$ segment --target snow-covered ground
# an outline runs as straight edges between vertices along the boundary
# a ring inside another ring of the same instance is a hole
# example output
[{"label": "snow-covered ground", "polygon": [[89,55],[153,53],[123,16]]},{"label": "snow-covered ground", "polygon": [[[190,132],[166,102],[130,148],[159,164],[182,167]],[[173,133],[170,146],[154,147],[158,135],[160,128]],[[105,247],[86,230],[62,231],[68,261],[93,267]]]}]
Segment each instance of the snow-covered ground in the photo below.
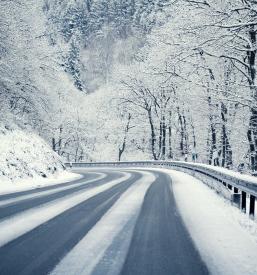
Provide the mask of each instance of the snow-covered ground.
[{"label": "snow-covered ground", "polygon": [[191,176],[181,172],[164,169],[172,177],[172,186],[177,204],[183,219],[192,237],[204,260],[213,274],[232,275],[243,275],[241,274],[253,275],[257,274],[257,223],[241,212],[235,207],[231,206],[230,202],[219,196],[214,191],[197,179]]}]

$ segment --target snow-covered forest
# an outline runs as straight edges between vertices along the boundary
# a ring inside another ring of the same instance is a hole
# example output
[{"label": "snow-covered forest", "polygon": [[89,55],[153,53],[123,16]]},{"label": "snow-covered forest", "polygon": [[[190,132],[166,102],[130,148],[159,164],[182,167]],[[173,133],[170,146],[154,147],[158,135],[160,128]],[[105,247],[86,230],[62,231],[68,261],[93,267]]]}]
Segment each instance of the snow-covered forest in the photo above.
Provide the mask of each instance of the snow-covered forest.
[{"label": "snow-covered forest", "polygon": [[233,169],[245,170],[253,174],[257,172],[257,95],[256,76],[257,2],[253,0],[56,0],[0,0],[0,95],[1,99],[0,140],[1,171],[4,177],[14,169],[28,173],[24,159],[35,160],[41,168],[33,167],[37,174],[46,175],[62,168],[62,161],[169,160],[197,161]]}]

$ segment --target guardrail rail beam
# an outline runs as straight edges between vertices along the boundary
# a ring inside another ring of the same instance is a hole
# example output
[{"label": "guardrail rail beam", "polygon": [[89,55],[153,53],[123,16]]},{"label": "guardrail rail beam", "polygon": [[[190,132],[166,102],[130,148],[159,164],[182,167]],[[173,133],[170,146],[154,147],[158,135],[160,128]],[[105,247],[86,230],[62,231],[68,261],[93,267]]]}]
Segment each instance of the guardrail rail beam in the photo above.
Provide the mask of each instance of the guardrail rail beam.
[{"label": "guardrail rail beam", "polygon": [[187,173],[199,179],[205,183],[212,188],[216,189],[217,192],[225,197],[242,210],[242,212],[246,213],[247,205],[248,201],[247,198],[247,194],[251,195],[250,196],[250,202],[249,213],[252,218],[255,213],[255,201],[257,197],[257,184],[255,183],[228,173],[216,170],[210,166],[208,166],[196,163],[189,163],[177,161],[137,161],[129,162],[124,161],[120,162],[86,162],[66,163],[66,167],[72,167],[76,168],[83,167],[125,167],[138,166],[136,167],[151,166],[164,167],[173,169]]}]

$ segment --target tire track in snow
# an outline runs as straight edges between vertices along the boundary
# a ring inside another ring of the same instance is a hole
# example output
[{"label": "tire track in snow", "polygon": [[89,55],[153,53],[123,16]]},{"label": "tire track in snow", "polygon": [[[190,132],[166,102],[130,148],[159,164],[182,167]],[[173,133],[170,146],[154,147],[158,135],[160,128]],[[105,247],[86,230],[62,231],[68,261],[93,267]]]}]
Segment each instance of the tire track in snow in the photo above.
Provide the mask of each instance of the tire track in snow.
[{"label": "tire track in snow", "polygon": [[[90,176],[84,174],[73,172],[75,173],[71,173],[67,172],[69,176],[64,176],[57,179],[50,178],[48,179],[44,179],[43,181],[39,179],[39,183],[37,185],[36,183],[27,185],[27,182],[22,180],[20,184],[15,183],[13,187],[15,188],[11,189],[3,191],[1,189],[0,196],[0,201],[17,197],[24,195],[36,193],[40,191],[52,190],[60,187],[61,186],[67,186],[75,184],[84,180],[90,179]],[[20,188],[16,189],[18,187]]]},{"label": "tire track in snow", "polygon": [[42,197],[47,196],[58,193],[63,191],[70,190],[74,188],[79,187],[98,180],[105,178],[108,175],[101,173],[94,173],[99,175],[101,175],[97,177],[92,179],[83,181],[84,182],[77,183],[73,185],[65,186],[63,187],[61,186],[53,190],[46,190],[44,191],[38,190],[38,192],[31,194],[23,195],[13,198],[7,199],[0,201],[0,208],[6,207],[26,200],[39,198]]},{"label": "tire track in snow", "polygon": [[[155,180],[155,176],[151,173],[143,171],[138,171],[144,176],[135,182],[119,199],[113,206],[76,246],[65,257],[56,267],[51,273],[51,275],[72,275],[81,274],[85,275],[97,273],[98,274],[110,274],[114,275],[119,274],[126,256],[126,254],[136,221],[146,192],[149,187]],[[127,238],[122,242],[118,241],[118,247],[113,247],[111,251],[107,251],[120,233]],[[94,271],[96,267],[98,268]]]},{"label": "tire track in snow", "polygon": [[70,196],[73,194],[94,188],[98,186],[106,184],[109,180],[114,179],[122,175],[119,173],[107,173],[107,176],[103,175],[97,179],[93,179],[86,181],[88,182],[83,181],[82,183],[77,183],[71,186],[71,185],[63,187],[63,191],[59,189],[54,191],[46,191],[50,193],[40,196],[33,197],[31,193],[32,197],[12,203],[8,205],[0,206],[0,222],[6,219],[11,217],[12,215],[16,215],[22,212],[39,206],[48,203],[52,202],[56,200]]},{"label": "tire track in snow", "polygon": [[96,187],[91,190],[91,189],[75,195],[74,194],[66,198],[56,200],[56,201],[48,203],[32,209],[27,210],[8,219],[0,222],[0,247],[28,232],[51,219],[59,215],[65,211],[81,203],[102,192],[120,183],[129,179],[131,175],[129,173],[123,172],[124,176],[123,177],[109,182],[102,186]]},{"label": "tire track in snow", "polygon": [[127,255],[120,274],[125,275],[158,275],[185,274],[208,275],[209,273],[197,250],[192,241],[187,229],[184,224],[178,212],[176,205],[174,196],[171,188],[172,184],[169,176],[164,173],[157,172],[158,177],[154,184],[153,183],[147,192],[134,230],[133,235]]},{"label": "tire track in snow", "polygon": [[[135,172],[130,175],[126,174],[128,179],[110,188],[71,208],[59,215],[16,239],[0,248],[0,257],[1,261],[0,268],[0,275],[6,275],[14,274],[35,275],[48,274],[61,259],[86,235],[129,187],[142,176],[139,172]],[[12,263],[15,258],[15,265]]]}]

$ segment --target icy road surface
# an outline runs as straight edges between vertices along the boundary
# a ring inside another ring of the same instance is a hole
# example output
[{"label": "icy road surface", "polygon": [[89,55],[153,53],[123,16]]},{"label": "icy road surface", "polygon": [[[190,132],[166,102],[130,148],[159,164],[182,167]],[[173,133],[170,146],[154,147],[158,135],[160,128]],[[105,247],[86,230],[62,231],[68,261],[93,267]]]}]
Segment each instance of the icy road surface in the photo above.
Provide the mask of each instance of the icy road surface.
[{"label": "icy road surface", "polygon": [[[0,275],[33,274],[65,274],[70,275],[74,274],[112,275],[119,274],[148,275],[195,274],[199,275],[206,274],[256,274],[257,264],[255,260],[257,255],[257,242],[238,224],[233,224],[233,220],[227,219],[226,213],[220,217],[223,202],[215,193],[200,182],[195,182],[194,178],[186,175],[159,169],[93,169],[82,169],[78,171],[83,177],[71,182],[29,191],[0,196]],[[201,214],[202,206],[200,202],[201,196],[205,198],[204,203],[209,200],[212,204],[210,217],[208,217],[208,204]],[[235,270],[233,260],[237,260],[237,254],[240,250],[247,255],[241,255],[241,259]],[[225,261],[230,244],[232,249],[229,261]],[[223,224],[224,228],[217,233],[217,225]],[[233,225],[233,238],[227,238]],[[235,238],[241,238],[240,242],[236,242]],[[217,216],[214,210],[217,206]]]}]

